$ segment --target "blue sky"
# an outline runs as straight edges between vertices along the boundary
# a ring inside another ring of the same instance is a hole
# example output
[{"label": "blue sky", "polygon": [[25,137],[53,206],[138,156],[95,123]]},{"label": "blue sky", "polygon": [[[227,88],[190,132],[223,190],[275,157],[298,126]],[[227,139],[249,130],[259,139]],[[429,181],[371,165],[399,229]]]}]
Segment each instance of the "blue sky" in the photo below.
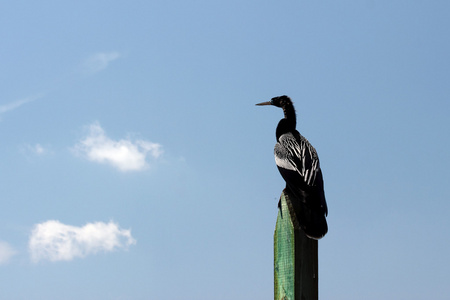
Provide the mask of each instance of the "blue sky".
[{"label": "blue sky", "polygon": [[321,299],[447,299],[450,292],[450,238],[449,134],[450,54],[450,4],[446,1],[90,1],[11,1],[0,4],[0,198],[0,299],[183,299],[273,299],[273,234],[277,213],[277,202],[284,185],[274,163],[275,127],[283,112],[273,107],[257,107],[253,104],[287,93],[294,100],[298,118],[298,130],[314,144],[321,160],[329,209],[329,232],[319,243],[319,287]]}]

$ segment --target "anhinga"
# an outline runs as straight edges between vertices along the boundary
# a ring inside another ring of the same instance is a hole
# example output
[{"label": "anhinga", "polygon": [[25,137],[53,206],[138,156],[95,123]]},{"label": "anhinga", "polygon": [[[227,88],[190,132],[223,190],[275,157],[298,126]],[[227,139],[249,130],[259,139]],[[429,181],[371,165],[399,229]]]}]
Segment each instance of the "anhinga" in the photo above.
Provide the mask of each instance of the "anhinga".
[{"label": "anhinga", "polygon": [[286,191],[290,197],[295,216],[300,226],[308,237],[316,239],[320,239],[326,234],[328,230],[326,218],[328,211],[324,193],[323,179],[318,156],[315,149],[306,138],[301,135],[296,129],[296,115],[294,107],[291,100],[288,96],[281,96],[272,98],[271,101],[257,104],[255,105],[271,105],[282,108],[284,113],[284,118],[280,120],[276,129],[276,135],[277,143],[274,150],[275,160],[280,173],[286,183]]}]

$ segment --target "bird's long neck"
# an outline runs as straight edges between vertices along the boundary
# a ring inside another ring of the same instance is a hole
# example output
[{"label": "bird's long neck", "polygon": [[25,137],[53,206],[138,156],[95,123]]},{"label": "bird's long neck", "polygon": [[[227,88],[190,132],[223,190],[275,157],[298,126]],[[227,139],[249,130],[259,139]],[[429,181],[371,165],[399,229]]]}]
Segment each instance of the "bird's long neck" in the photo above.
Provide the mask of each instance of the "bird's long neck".
[{"label": "bird's long neck", "polygon": [[296,125],[296,115],[294,107],[292,103],[287,103],[282,107],[284,114],[285,117],[291,125],[293,130],[295,129]]},{"label": "bird's long neck", "polygon": [[282,106],[282,107],[284,114],[284,118],[279,122],[276,131],[276,133],[277,141],[281,135],[288,132],[292,132],[295,131],[296,125],[296,115],[295,110],[292,104],[293,103],[288,103]]}]

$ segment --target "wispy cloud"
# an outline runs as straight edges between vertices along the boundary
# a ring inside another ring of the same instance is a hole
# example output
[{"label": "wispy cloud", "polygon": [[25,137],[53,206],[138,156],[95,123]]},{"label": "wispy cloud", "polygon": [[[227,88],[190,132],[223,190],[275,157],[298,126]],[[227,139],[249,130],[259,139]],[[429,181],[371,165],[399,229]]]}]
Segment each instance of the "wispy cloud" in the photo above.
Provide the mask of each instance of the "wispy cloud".
[{"label": "wispy cloud", "polygon": [[23,151],[35,155],[41,156],[49,153],[51,151],[40,144],[38,143],[34,145],[32,145],[28,144],[23,147]]},{"label": "wispy cloud", "polygon": [[41,155],[45,153],[47,151],[39,144],[35,144],[37,145],[31,146],[31,150],[35,153],[39,155]]},{"label": "wispy cloud", "polygon": [[6,104],[0,105],[0,115],[5,113],[16,109],[27,103],[31,102],[43,97],[42,95],[36,95],[38,96],[34,96],[25,98],[10,102]]},{"label": "wispy cloud", "polygon": [[116,60],[121,57],[120,53],[116,52],[101,52],[92,55],[87,59],[85,61],[83,65],[83,68],[85,72],[91,74],[96,73],[103,70],[107,68],[110,63]]},{"label": "wispy cloud", "polygon": [[114,140],[108,137],[97,121],[89,126],[89,134],[77,144],[74,148],[75,153],[83,156],[89,160],[100,163],[109,164],[117,168],[121,171],[139,171],[148,168],[147,155],[157,159],[162,153],[162,145],[143,140],[139,140],[133,141],[129,139]]},{"label": "wispy cloud", "polygon": [[16,252],[7,242],[1,241],[0,242],[0,264],[4,264],[8,262],[11,258],[13,256],[17,253]]},{"label": "wispy cloud", "polygon": [[30,162],[37,158],[41,158],[54,154],[54,153],[50,146],[45,145],[44,147],[42,144],[36,143],[38,144],[23,144],[19,146],[19,149],[20,153],[24,155]]},{"label": "wispy cloud", "polygon": [[118,224],[112,222],[106,223],[101,222],[89,223],[82,227],[73,226],[64,224],[56,220],[51,220],[34,225],[29,241],[29,249],[32,262],[38,262],[42,260],[57,261],[69,261],[77,257],[83,258],[83,257],[101,252],[108,252],[120,249],[126,249],[131,245],[135,244],[136,240],[132,236],[130,230],[119,229]]}]

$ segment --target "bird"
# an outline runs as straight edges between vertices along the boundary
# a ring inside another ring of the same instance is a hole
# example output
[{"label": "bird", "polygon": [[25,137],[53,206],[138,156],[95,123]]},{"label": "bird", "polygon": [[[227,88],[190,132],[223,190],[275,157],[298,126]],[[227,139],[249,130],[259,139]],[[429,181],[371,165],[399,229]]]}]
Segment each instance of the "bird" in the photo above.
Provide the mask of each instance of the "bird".
[{"label": "bird", "polygon": [[322,238],[328,231],[328,227],[326,219],[328,213],[328,209],[325,197],[322,171],[316,149],[311,145],[309,141],[296,130],[296,112],[292,101],[288,96],[284,95],[272,98],[270,101],[255,104],[259,106],[269,105],[282,108],[284,114],[284,118],[280,120],[276,128],[276,138],[277,142],[274,149],[275,162],[280,173],[286,184],[284,191],[288,196],[294,214],[299,226],[308,237],[317,240]]}]

